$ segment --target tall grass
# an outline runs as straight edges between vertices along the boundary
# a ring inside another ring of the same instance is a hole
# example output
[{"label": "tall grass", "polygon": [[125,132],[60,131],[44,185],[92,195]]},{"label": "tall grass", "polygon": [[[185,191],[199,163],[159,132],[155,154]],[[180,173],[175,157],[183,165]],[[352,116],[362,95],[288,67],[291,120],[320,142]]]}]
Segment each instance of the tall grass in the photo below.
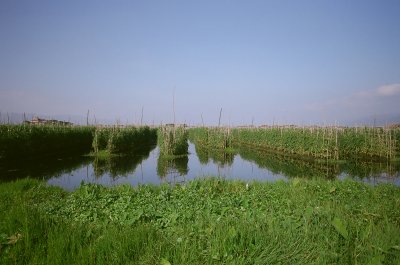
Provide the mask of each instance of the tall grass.
[{"label": "tall grass", "polygon": [[161,126],[158,130],[158,145],[160,149],[160,155],[165,156],[175,156],[184,155],[188,154],[188,132],[186,128],[181,126],[177,127],[173,126]]},{"label": "tall grass", "polygon": [[189,137],[190,141],[194,143],[197,155],[199,158],[201,164],[207,164],[211,160],[218,164],[222,166],[227,165],[232,165],[234,157],[234,153],[232,148],[233,144],[230,128],[210,127],[200,127],[198,128],[193,128],[189,130]]},{"label": "tall grass", "polygon": [[381,185],[374,187],[351,181],[304,181],[297,179],[287,182],[265,183],[250,183],[227,181],[213,178],[193,181],[184,186],[142,186],[135,188],[128,186],[107,188],[96,185],[84,185],[70,194],[57,188],[49,188],[39,182],[26,180],[0,185],[0,211],[2,218],[0,224],[0,264],[304,264],[374,264],[400,264],[400,188],[389,185]]},{"label": "tall grass", "polygon": [[97,128],[94,134],[93,144],[92,145],[95,152],[96,153],[102,150],[106,150],[112,154],[121,154],[132,153],[138,151],[145,150],[156,143],[157,139],[157,130],[146,126],[144,127],[115,127]]},{"label": "tall grass", "polygon": [[86,126],[68,126],[46,125],[0,125],[0,159],[14,159],[20,157],[40,156],[56,154],[75,153],[88,153],[90,150],[93,138],[93,134],[94,128]]},{"label": "tall grass", "polygon": [[395,131],[391,129],[365,127],[361,128],[320,127],[292,128],[288,127],[273,127],[269,128],[245,129],[234,129],[232,132],[235,145],[245,145],[260,148],[270,149],[287,153],[323,159],[331,159],[335,160],[352,158],[361,159],[392,160],[398,154]]},{"label": "tall grass", "polygon": [[230,128],[224,128],[200,127],[198,128],[193,128],[189,130],[189,136],[190,140],[196,144],[208,149],[213,149],[224,150],[232,147],[232,137]]}]

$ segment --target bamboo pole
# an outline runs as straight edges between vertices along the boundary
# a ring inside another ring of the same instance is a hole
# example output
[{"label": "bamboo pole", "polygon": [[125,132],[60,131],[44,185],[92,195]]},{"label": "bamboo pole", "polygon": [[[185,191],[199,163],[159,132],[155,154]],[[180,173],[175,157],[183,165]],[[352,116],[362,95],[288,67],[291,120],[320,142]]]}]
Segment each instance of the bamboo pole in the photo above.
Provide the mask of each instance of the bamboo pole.
[{"label": "bamboo pole", "polygon": [[219,118],[218,127],[220,127],[221,119],[222,112],[222,108],[220,109]]}]

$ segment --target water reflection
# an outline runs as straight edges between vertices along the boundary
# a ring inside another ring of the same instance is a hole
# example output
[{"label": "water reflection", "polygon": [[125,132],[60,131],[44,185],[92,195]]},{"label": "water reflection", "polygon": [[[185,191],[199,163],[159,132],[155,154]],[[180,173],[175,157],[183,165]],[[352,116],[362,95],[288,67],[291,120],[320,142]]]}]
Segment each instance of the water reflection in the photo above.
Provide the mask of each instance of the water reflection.
[{"label": "water reflection", "polygon": [[148,159],[150,152],[156,147],[153,145],[148,148],[139,152],[135,154],[126,155],[122,156],[115,156],[103,158],[101,157],[95,157],[93,161],[93,166],[94,174],[97,178],[102,176],[107,173],[113,179],[121,177],[126,177],[135,171],[137,166],[144,160]]},{"label": "water reflection", "polygon": [[187,155],[177,157],[173,158],[166,158],[160,155],[158,159],[157,166],[157,173],[161,179],[168,175],[168,174],[172,174],[187,175],[189,170],[188,167],[188,162],[189,160]]},{"label": "water reflection", "polygon": [[172,158],[166,157],[160,154],[157,161],[157,173],[161,180],[165,181],[169,183],[174,183],[174,184],[186,181],[185,180],[185,176],[188,175],[189,170],[188,165],[189,160],[188,155],[184,155]]},{"label": "water reflection", "polygon": [[245,181],[259,180],[264,181],[274,181],[280,179],[284,180],[295,177],[304,178],[342,179],[350,177],[357,180],[371,183],[388,182],[400,185],[400,163],[378,163],[355,161],[344,163],[330,163],[307,160],[246,148],[237,149],[235,153],[220,152],[195,146],[193,143],[189,143],[189,154],[171,159],[161,154],[158,147],[153,146],[144,152],[129,156],[104,159],[83,156],[63,157],[50,157],[35,159],[22,159],[8,162],[0,161],[0,180],[5,181],[29,176],[48,180],[48,184],[61,186],[68,190],[72,190],[78,187],[82,181],[107,185],[113,185],[127,183],[131,185],[168,183],[177,183],[207,176],[219,176],[231,179],[241,179]]},{"label": "water reflection", "polygon": [[195,150],[196,154],[199,159],[200,163],[204,165],[210,163],[211,160],[214,163],[218,164],[221,166],[228,166],[232,165],[235,157],[235,153],[231,152],[225,152],[220,150],[208,148],[206,148],[198,144],[196,145],[195,146]]},{"label": "water reflection", "polygon": [[15,179],[27,177],[41,179],[47,179],[65,174],[70,173],[91,163],[92,162],[92,158],[85,156],[76,155],[74,156],[58,156],[32,157],[9,160],[0,160],[0,181],[10,181]]},{"label": "water reflection", "polygon": [[292,157],[279,154],[256,150],[248,148],[240,148],[238,151],[239,155],[244,159],[248,161],[254,162],[258,167],[267,169],[272,172],[276,174],[284,175],[291,178],[295,177],[304,178],[325,178],[332,179],[336,177],[339,172],[339,168],[337,164],[331,164],[320,162],[313,161],[309,160],[302,160]]}]

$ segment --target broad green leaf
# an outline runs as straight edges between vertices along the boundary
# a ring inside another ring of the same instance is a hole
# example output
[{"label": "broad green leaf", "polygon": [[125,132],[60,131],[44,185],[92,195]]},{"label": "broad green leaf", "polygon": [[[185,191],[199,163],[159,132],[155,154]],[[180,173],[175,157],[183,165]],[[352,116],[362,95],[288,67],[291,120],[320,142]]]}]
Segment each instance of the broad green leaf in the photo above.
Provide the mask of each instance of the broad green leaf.
[{"label": "broad green leaf", "polygon": [[371,259],[368,263],[368,265],[381,265],[384,259],[384,256],[382,255],[378,255],[380,256],[376,256]]},{"label": "broad green leaf", "polygon": [[332,221],[332,225],[334,226],[337,232],[339,232],[346,240],[348,237],[348,232],[345,225],[342,220],[337,217],[335,217]]},{"label": "broad green leaf", "polygon": [[160,265],[171,265],[171,264],[167,259],[163,258],[162,258],[160,262]]},{"label": "broad green leaf", "polygon": [[300,182],[300,179],[299,178],[295,178],[292,183],[293,186],[297,186]]},{"label": "broad green leaf", "polygon": [[396,246],[392,246],[391,249],[397,250],[400,251],[400,246],[394,245]]},{"label": "broad green leaf", "polygon": [[312,207],[308,206],[305,210],[304,213],[304,217],[308,219],[309,218],[312,216],[313,212],[314,211]]}]

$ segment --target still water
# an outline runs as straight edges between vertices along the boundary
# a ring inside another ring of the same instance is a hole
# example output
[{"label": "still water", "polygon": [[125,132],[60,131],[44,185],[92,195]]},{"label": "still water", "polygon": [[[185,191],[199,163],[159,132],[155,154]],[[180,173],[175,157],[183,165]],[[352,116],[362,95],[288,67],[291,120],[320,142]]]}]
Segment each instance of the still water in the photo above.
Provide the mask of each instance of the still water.
[{"label": "still water", "polygon": [[350,178],[372,184],[385,183],[391,183],[400,186],[400,164],[358,162],[356,161],[338,164],[329,164],[322,162],[306,161],[284,156],[247,149],[241,149],[234,153],[227,154],[198,148],[193,144],[189,142],[189,154],[174,160],[165,160],[159,157],[159,150],[155,145],[140,155],[102,160],[84,156],[47,158],[43,160],[18,161],[14,163],[0,164],[0,180],[5,181],[29,176],[35,178],[46,179],[50,185],[60,186],[67,190],[74,190],[83,182],[100,184],[109,186],[126,183],[131,185],[168,183],[173,184],[182,183],[193,179],[209,176],[218,176],[228,179],[238,179],[246,181],[268,181],[287,180],[294,177],[307,178],[342,179]]}]

